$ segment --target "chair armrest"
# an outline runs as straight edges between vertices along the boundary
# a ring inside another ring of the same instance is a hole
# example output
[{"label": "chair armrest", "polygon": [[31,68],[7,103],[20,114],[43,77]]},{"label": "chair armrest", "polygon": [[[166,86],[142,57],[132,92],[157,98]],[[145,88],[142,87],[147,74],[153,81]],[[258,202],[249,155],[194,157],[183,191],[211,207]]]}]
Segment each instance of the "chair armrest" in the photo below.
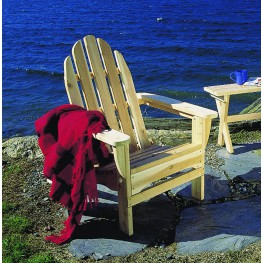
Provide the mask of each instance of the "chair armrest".
[{"label": "chair armrest", "polygon": [[194,116],[202,117],[203,118],[215,118],[219,115],[216,111],[212,110],[192,104],[184,102],[170,98],[159,95],[148,93],[137,93],[137,97],[139,101],[140,104],[145,104],[149,106],[170,112],[176,114],[186,117],[191,118]]},{"label": "chair armrest", "polygon": [[93,135],[94,137],[95,138],[101,141],[114,147],[125,145],[130,143],[130,136],[118,131],[111,129],[109,130],[104,130],[104,131]]},{"label": "chair armrest", "polygon": [[[117,169],[119,173],[122,178],[126,178],[130,175],[129,150],[130,136],[118,131],[114,130],[110,129],[112,130],[105,130],[102,132],[96,134],[93,134],[94,138],[95,138],[103,142],[112,146],[113,150],[114,158]],[[119,180],[121,180],[120,177]]]}]

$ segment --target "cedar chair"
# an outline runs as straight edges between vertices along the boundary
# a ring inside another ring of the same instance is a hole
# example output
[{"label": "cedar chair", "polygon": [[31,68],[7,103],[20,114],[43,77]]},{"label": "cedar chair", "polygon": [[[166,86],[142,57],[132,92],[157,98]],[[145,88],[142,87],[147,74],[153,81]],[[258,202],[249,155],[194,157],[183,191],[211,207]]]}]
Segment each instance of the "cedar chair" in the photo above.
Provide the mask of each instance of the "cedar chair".
[{"label": "cedar chair", "polygon": [[[118,206],[120,230],[128,235],[133,235],[133,222],[132,207],[144,201],[190,181],[192,186],[192,196],[200,200],[204,199],[204,164],[205,148],[209,137],[212,119],[217,117],[217,112],[188,103],[148,93],[136,93],[132,77],[126,62],[120,52],[112,50],[108,43],[101,39],[88,34],[84,39],[84,46],[81,40],[77,41],[72,48],[73,65],[71,57],[67,57],[64,62],[64,77],[66,90],[70,103],[84,107],[88,110],[98,110],[104,114],[111,129],[94,135],[95,138],[111,146],[115,162],[96,169],[96,175],[99,183],[107,185],[105,178],[111,176],[113,181],[107,186],[112,189],[118,190]],[[148,138],[147,133],[139,105],[147,105],[192,119],[192,138],[191,143],[173,147],[153,145]]]}]

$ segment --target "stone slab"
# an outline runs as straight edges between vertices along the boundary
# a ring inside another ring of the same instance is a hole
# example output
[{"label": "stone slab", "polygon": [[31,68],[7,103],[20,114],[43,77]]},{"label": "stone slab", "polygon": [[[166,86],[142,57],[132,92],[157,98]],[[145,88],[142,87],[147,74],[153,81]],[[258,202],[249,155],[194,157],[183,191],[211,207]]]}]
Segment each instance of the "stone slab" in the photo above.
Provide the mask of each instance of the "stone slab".
[{"label": "stone slab", "polygon": [[232,154],[228,153],[224,148],[218,151],[217,152],[218,157],[224,159],[225,163],[221,168],[221,170],[225,171],[231,179],[235,178],[235,177],[239,176],[246,180],[260,180],[261,172],[261,156],[255,152],[261,148],[261,143],[255,143],[253,144],[234,145],[234,153]]},{"label": "stone slab", "polygon": [[106,259],[113,256],[126,256],[132,254],[130,253],[135,253],[143,249],[144,247],[142,244],[129,242],[127,241],[111,239],[77,239],[72,241],[69,247],[69,251],[75,256],[80,259],[84,259],[89,257],[93,257],[96,260]]},{"label": "stone slab", "polygon": [[191,255],[198,254],[204,252],[226,252],[231,250],[232,251],[238,251],[247,246],[260,240],[260,238],[258,237],[251,236],[233,235],[221,234],[216,236],[196,241],[181,242],[177,244],[177,254],[182,255],[187,255],[185,254]]},{"label": "stone slab", "polygon": [[254,198],[236,201],[214,204],[198,206],[186,209],[181,212],[181,219],[179,224],[176,229],[175,241],[177,242],[177,254],[195,254],[207,251],[227,251],[238,250],[260,239],[261,224],[260,215],[261,211],[260,204],[260,196]]}]

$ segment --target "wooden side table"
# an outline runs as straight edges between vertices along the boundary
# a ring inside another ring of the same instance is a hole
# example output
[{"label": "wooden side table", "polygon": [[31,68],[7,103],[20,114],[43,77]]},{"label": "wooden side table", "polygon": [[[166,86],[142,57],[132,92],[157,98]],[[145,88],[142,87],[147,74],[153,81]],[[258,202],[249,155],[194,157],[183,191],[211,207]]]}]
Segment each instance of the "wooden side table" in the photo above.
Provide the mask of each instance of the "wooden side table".
[{"label": "wooden side table", "polygon": [[234,152],[231,139],[229,130],[228,123],[230,123],[247,120],[260,119],[261,117],[261,112],[255,113],[242,114],[232,115],[228,115],[230,96],[233,95],[248,93],[259,92],[261,91],[261,86],[248,86],[233,84],[228,84],[226,85],[221,85],[204,87],[204,90],[209,93],[215,99],[219,115],[220,121],[219,125],[218,144],[222,146],[225,144],[226,148],[229,153],[233,153]]}]

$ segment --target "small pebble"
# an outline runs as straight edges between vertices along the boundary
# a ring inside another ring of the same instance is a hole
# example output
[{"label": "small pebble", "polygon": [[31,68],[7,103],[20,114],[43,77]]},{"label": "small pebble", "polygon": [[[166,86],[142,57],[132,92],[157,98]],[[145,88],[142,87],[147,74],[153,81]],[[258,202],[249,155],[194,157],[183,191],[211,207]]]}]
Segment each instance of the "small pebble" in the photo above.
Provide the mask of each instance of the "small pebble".
[{"label": "small pebble", "polygon": [[48,207],[46,207],[45,210],[45,212],[50,213],[51,211],[52,210]]},{"label": "small pebble", "polygon": [[247,188],[245,187],[244,187],[240,190],[243,192],[247,192]]},{"label": "small pebble", "polygon": [[172,253],[168,253],[166,256],[166,259],[170,260],[174,258],[174,257]]},{"label": "small pebble", "polygon": [[96,261],[102,260],[103,259],[103,255],[99,253],[95,253],[94,252],[93,257]]},{"label": "small pebble", "polygon": [[48,227],[47,225],[44,229],[44,231],[51,231],[55,229],[54,227],[53,229],[53,227],[49,225]]}]

